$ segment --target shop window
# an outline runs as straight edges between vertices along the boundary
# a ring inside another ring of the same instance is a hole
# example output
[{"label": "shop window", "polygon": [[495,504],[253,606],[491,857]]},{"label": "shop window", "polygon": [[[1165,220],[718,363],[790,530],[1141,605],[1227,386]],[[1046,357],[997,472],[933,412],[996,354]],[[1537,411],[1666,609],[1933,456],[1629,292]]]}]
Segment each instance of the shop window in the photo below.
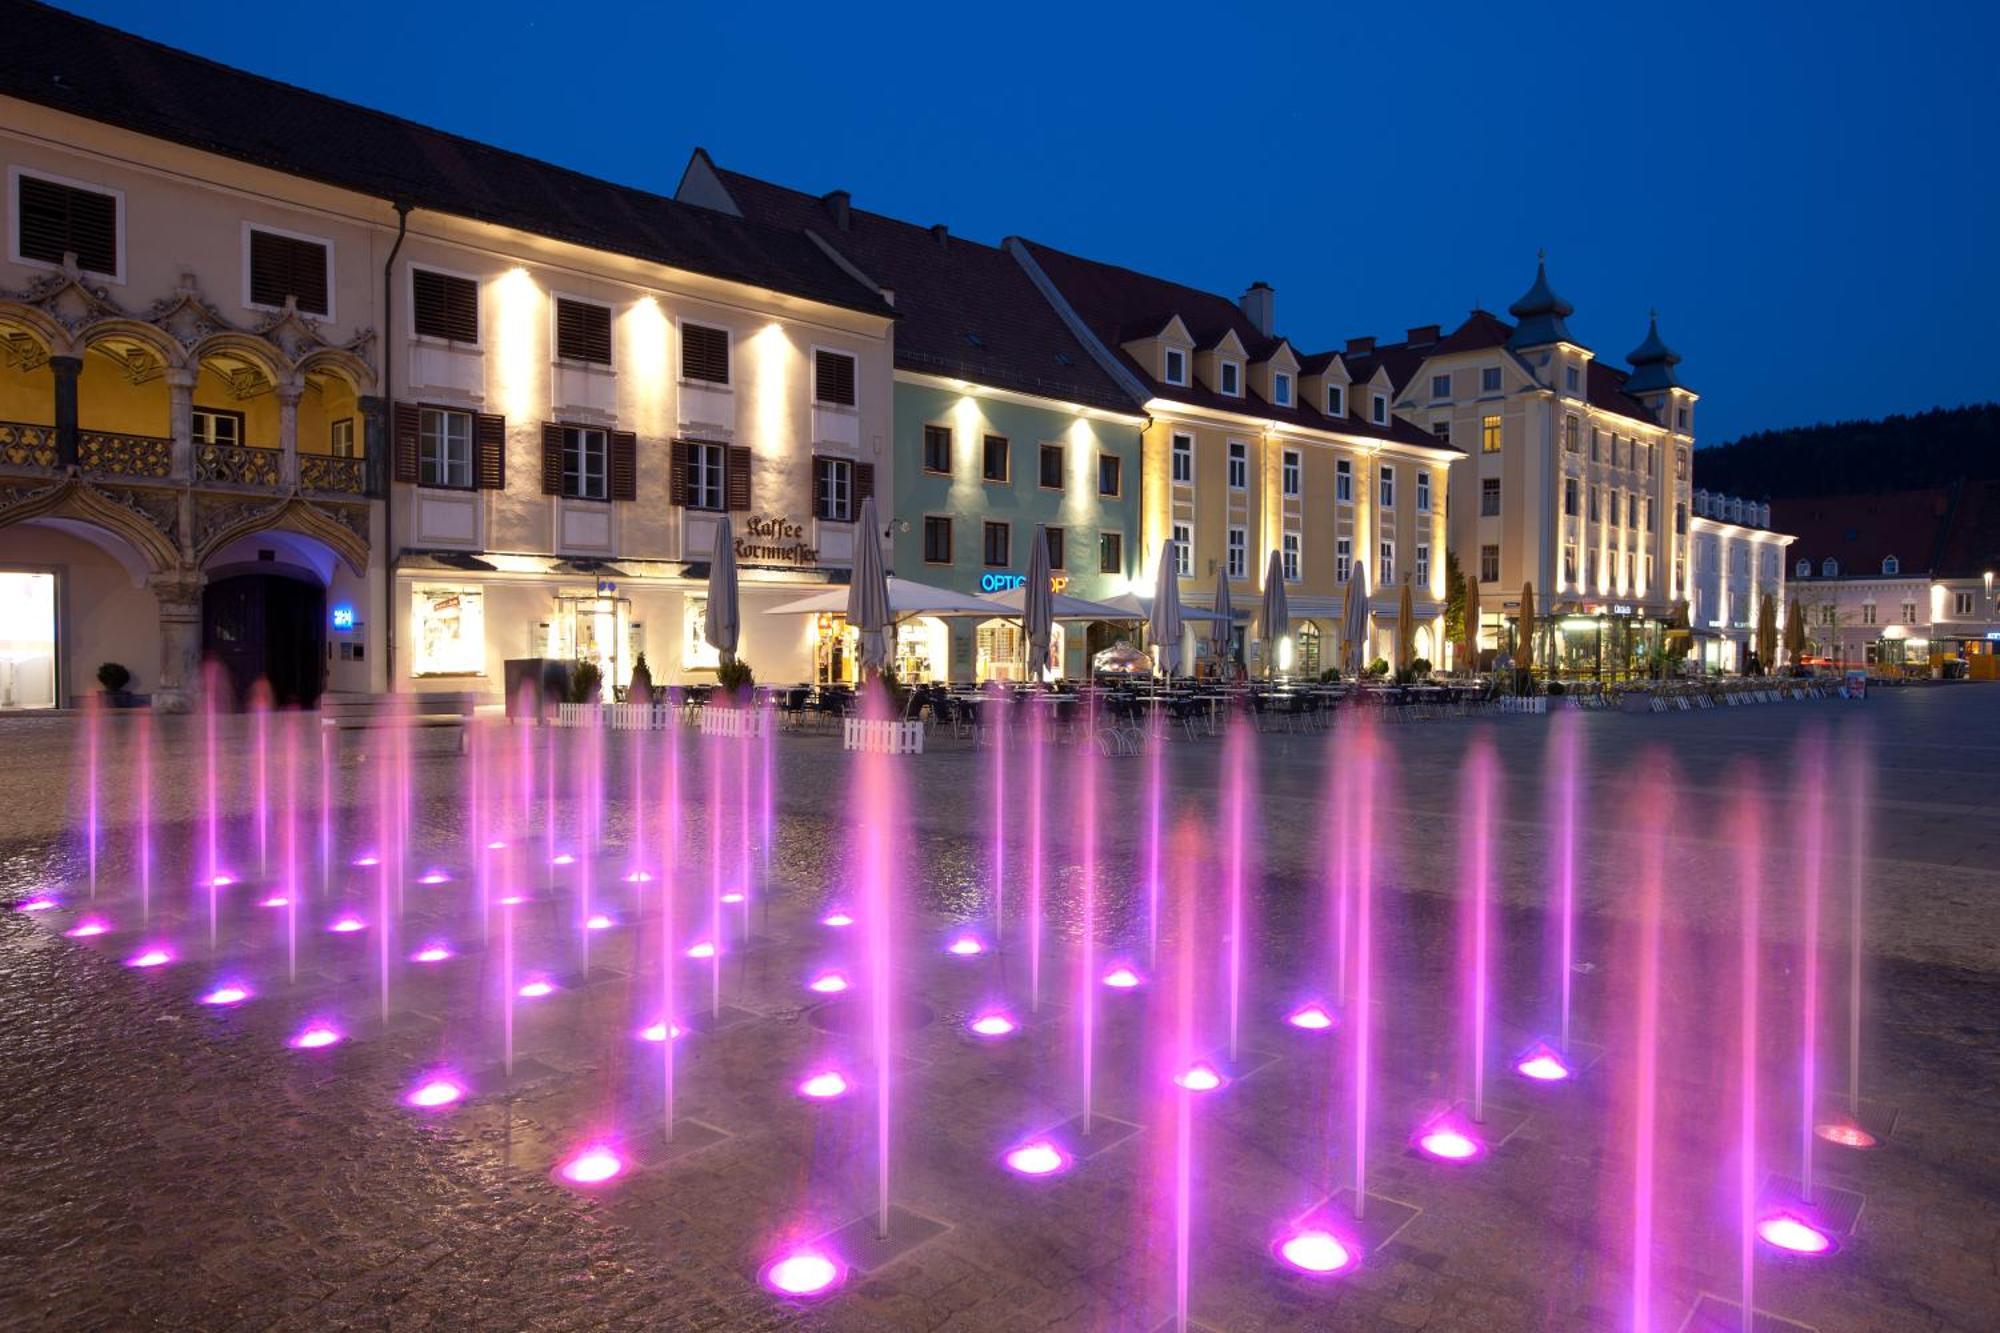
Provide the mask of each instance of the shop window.
[{"label": "shop window", "polygon": [[57,704],[56,643],[56,578],[52,572],[0,570],[0,711],[54,708]]},{"label": "shop window", "polygon": [[412,613],[414,636],[413,672],[416,676],[483,675],[485,648],[483,592],[476,588],[444,587],[420,587],[413,589]]},{"label": "shop window", "polygon": [[684,670],[716,670],[720,664],[719,651],[708,643],[706,636],[706,622],[707,600],[706,596],[690,595],[684,599],[682,666]]}]

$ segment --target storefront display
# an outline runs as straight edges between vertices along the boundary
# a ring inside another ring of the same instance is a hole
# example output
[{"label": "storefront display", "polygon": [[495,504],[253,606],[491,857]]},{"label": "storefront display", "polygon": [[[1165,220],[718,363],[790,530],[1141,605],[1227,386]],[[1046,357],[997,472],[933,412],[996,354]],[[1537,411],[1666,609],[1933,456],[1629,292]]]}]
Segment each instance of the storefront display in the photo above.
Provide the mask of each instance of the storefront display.
[{"label": "storefront display", "polygon": [[412,590],[412,620],[414,649],[412,670],[416,676],[483,675],[485,646],[484,593],[477,588],[422,586]]},{"label": "storefront display", "polygon": [[0,710],[53,708],[57,702],[55,576],[51,573],[26,571],[0,571]]}]

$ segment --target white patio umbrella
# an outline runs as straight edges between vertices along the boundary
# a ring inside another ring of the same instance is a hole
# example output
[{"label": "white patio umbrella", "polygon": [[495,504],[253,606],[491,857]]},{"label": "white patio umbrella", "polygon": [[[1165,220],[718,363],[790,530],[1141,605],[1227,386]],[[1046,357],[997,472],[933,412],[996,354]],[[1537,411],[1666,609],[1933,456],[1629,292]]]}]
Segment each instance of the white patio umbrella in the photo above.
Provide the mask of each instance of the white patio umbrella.
[{"label": "white patio umbrella", "polygon": [[[890,617],[896,621],[918,616],[1000,618],[1019,618],[1019,605],[957,592],[889,574],[885,579]],[[766,610],[765,614],[847,614],[851,588],[834,586]]]},{"label": "white patio umbrella", "polygon": [[871,668],[880,673],[890,665],[888,633],[894,622],[881,553],[881,537],[872,495],[862,501],[856,523],[856,544],[845,610],[847,623],[858,631],[860,664],[864,672]]},{"label": "white patio umbrella", "polygon": [[1162,544],[1157,574],[1155,594],[1148,624],[1149,635],[1155,659],[1155,666],[1170,678],[1173,674],[1172,661],[1179,654],[1184,624],[1178,590],[1177,543],[1170,539]]},{"label": "white patio umbrella", "polygon": [[1267,675],[1274,675],[1277,667],[1278,644],[1288,628],[1290,619],[1287,596],[1284,584],[1282,557],[1279,551],[1271,550],[1265,575],[1261,613],[1261,630],[1265,641]]},{"label": "white patio umbrella", "polygon": [[[1050,601],[1053,621],[1145,621],[1148,615],[1137,604],[1123,605],[1118,603],[1093,601],[1061,593],[1051,592]],[[1015,617],[1024,616],[1027,591],[1026,583],[1018,587],[994,594],[989,600],[1007,607]]]},{"label": "white patio umbrella", "polygon": [[1342,626],[1342,637],[1352,674],[1358,675],[1365,665],[1368,625],[1368,593],[1365,567],[1358,563],[1353,568],[1347,587]]},{"label": "white patio umbrella", "polygon": [[1048,663],[1053,627],[1053,612],[1048,549],[1045,525],[1036,524],[1023,590],[1023,628],[1026,639],[1030,680],[1038,682],[1043,679]]},{"label": "white patio umbrella", "polygon": [[716,650],[724,663],[734,662],[740,637],[740,616],[737,562],[734,554],[733,525],[726,512],[715,526],[703,627],[704,640]]},{"label": "white patio umbrella", "polygon": [[1234,633],[1234,610],[1226,569],[1218,569],[1215,592],[1211,612],[1222,619],[1212,626],[1212,636],[1215,642],[1221,646],[1220,656],[1226,665],[1230,660]]}]

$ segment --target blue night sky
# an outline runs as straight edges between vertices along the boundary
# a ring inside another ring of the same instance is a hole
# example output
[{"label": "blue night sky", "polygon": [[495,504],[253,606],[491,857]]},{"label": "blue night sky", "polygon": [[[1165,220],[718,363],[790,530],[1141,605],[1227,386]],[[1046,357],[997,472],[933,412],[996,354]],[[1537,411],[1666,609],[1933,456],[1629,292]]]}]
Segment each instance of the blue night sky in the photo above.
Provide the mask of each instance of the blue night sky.
[{"label": "blue night sky", "polygon": [[2000,4],[1491,5],[1149,5],[1123,13],[1090,4],[977,6],[566,5],[508,1],[259,8],[92,0],[76,11],[223,61],[622,182],[670,193],[697,143],[725,165],[815,192],[847,187],[859,205],[992,242],[1009,233],[1230,294],[1259,279],[1277,288],[1280,329],[1307,350],[1436,320],[1452,326],[1475,302],[1500,311],[1527,286],[1542,246],[1579,338],[1620,367],[1655,305],[1688,383],[1703,395],[1699,436],[1714,444],[1755,429],[1981,400],[2000,394],[1989,330],[2000,295],[2000,100],[1994,92]]}]

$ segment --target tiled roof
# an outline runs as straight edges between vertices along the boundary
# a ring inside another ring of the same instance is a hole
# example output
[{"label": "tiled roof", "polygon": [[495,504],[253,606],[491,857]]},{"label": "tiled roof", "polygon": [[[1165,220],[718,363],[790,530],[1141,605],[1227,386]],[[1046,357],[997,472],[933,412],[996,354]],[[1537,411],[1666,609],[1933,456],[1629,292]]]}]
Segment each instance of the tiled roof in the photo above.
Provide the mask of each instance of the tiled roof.
[{"label": "tiled roof", "polygon": [[1941,548],[1936,574],[1948,577],[1977,576],[1992,570],[2000,574],[2000,480],[1967,480],[1958,486],[1951,517]]},{"label": "tiled roof", "polygon": [[835,305],[888,315],[887,305],[798,233],[727,217],[642,190],[622,186],[201,58],[26,0],[0,0],[0,26],[10,49],[0,68],[0,93],[153,137],[349,190]]},{"label": "tiled roof", "polygon": [[1880,494],[1846,495],[1771,501],[1773,529],[1796,534],[1788,553],[1793,560],[1805,559],[1810,565],[1809,579],[1819,579],[1823,561],[1830,556],[1838,562],[1838,577],[1880,577],[1884,558],[1895,556],[1901,577],[1944,573],[1938,566],[1953,518],[1954,488],[1929,488]]},{"label": "tiled roof", "polygon": [[745,217],[772,225],[815,232],[878,285],[891,290],[900,319],[896,331],[896,364],[906,370],[958,378],[1057,400],[1137,414],[1138,406],[1080,343],[1011,255],[997,248],[954,235],[941,238],[931,228],[850,207],[842,230],[824,198],[714,166],[716,176]]},{"label": "tiled roof", "polygon": [[1512,327],[1497,316],[1482,309],[1475,308],[1463,323],[1440,341],[1431,349],[1434,354],[1445,355],[1505,346],[1513,331]]},{"label": "tiled roof", "polygon": [[1586,388],[1587,398],[1591,405],[1605,411],[1617,413],[1656,426],[1662,424],[1654,413],[1642,402],[1626,393],[1624,388],[1628,374],[1594,359],[1589,363]]},{"label": "tiled roof", "polygon": [[[1194,380],[1187,386],[1168,385],[1124,350],[1123,343],[1151,336],[1178,314],[1203,349],[1211,346],[1233,329],[1256,362],[1273,350],[1281,339],[1260,334],[1232,299],[1130,270],[1071,255],[1029,240],[1020,243],[1084,323],[1123,365],[1157,397],[1204,408],[1264,418],[1313,429],[1333,431],[1449,450],[1452,446],[1392,413],[1388,425],[1375,425],[1359,412],[1358,395],[1348,395],[1350,414],[1341,420],[1328,416],[1295,392],[1293,407],[1280,407],[1265,400],[1246,382],[1242,398],[1215,393]],[[1323,369],[1325,357],[1301,359],[1302,365],[1315,359]]]}]

